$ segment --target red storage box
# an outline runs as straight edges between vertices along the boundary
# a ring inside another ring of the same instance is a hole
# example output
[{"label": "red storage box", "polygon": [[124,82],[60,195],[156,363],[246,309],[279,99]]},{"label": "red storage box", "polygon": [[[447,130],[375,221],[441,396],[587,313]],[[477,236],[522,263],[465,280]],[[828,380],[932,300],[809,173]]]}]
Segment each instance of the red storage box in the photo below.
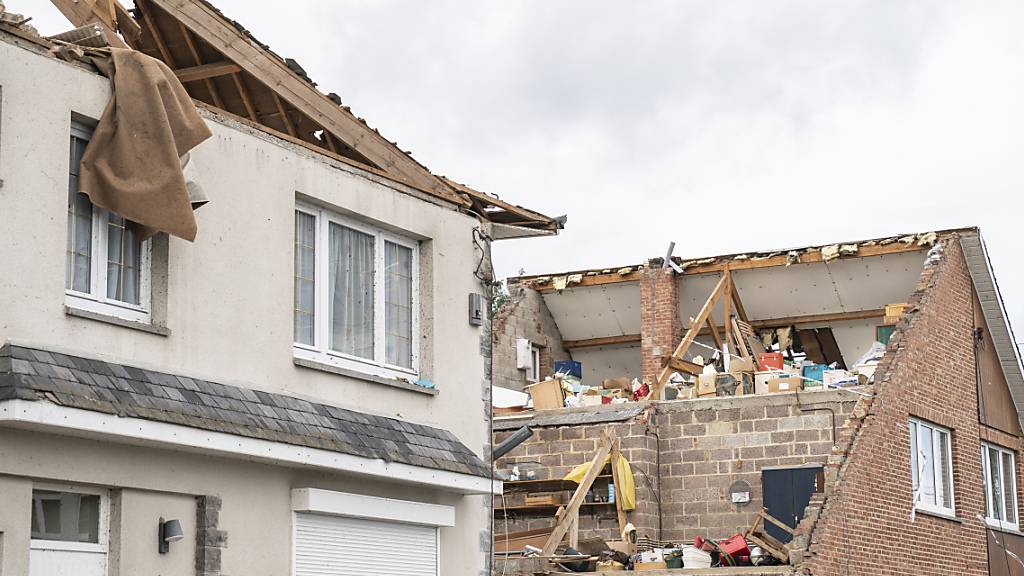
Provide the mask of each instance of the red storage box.
[{"label": "red storage box", "polygon": [[778,352],[767,352],[758,354],[758,364],[761,371],[780,370],[784,368],[783,354]]},{"label": "red storage box", "polygon": [[737,534],[729,538],[719,541],[718,546],[722,551],[727,553],[734,558],[743,557],[749,557],[750,553],[746,540],[742,534]]}]

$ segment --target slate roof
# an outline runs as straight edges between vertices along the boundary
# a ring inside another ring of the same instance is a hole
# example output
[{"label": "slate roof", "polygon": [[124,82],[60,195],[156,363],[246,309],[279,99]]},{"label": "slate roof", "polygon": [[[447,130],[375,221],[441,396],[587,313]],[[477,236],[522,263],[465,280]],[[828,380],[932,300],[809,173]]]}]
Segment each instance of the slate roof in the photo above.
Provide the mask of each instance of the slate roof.
[{"label": "slate roof", "polygon": [[180,425],[301,446],[324,449],[356,456],[490,478],[490,468],[449,431],[308,401],[294,397],[227,385],[39,349],[8,344],[0,348],[0,400],[48,401],[64,406]]}]

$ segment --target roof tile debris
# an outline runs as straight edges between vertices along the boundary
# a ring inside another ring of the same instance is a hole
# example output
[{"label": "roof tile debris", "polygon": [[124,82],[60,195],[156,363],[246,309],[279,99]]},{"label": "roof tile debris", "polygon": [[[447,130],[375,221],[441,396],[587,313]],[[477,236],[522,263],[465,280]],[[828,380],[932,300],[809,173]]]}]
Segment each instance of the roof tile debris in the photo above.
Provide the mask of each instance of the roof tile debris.
[{"label": "roof tile debris", "polygon": [[300,446],[318,448],[351,455],[483,477],[490,477],[489,467],[449,431],[395,419],[363,413],[280,394],[276,394],[39,349],[8,344],[0,348],[0,400],[48,401],[64,406],[180,425]]}]

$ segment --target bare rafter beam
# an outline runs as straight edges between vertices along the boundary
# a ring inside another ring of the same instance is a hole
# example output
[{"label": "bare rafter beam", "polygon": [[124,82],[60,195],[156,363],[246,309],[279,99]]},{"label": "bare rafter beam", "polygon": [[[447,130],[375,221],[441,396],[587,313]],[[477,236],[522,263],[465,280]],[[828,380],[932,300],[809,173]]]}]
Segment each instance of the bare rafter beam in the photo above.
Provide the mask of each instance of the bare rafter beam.
[{"label": "bare rafter beam", "polygon": [[104,14],[102,10],[97,8],[94,3],[81,0],[51,0],[52,4],[76,27],[84,26],[88,24],[99,24],[107,41],[111,46],[121,48],[129,48],[129,46],[115,31],[116,24],[111,19],[109,14]]},{"label": "bare rafter beam", "polygon": [[592,347],[608,346],[626,344],[635,344],[641,341],[641,334],[628,334],[622,335],[574,340],[563,340],[563,346],[568,349],[576,349]]},{"label": "bare rafter beam", "polygon": [[288,134],[296,138],[298,135],[292,121],[288,116],[283,103],[281,99],[277,93],[272,91],[273,99],[276,107]]},{"label": "bare rafter beam", "polygon": [[197,0],[148,0],[183,23],[194,33],[230,60],[240,65],[245,72],[260,80],[290,105],[339,138],[374,166],[386,170],[395,178],[432,191],[436,195],[462,206],[468,206],[468,202],[400,149],[347,111],[340,107],[289,68],[285,62],[262,48],[234,26],[208,4]]},{"label": "bare rafter beam", "polygon": [[[238,71],[237,66],[227,62],[204,64],[190,31],[178,21],[179,30],[196,65],[193,69],[188,68],[175,71],[179,79],[183,82],[189,81],[184,78],[191,78],[195,80],[202,78],[215,106],[224,109],[224,103],[211,77]],[[225,64],[235,67],[229,72],[220,72]]]},{"label": "bare rafter beam", "polygon": [[245,85],[240,73],[235,73],[230,75],[242,101],[247,114],[253,122],[259,122],[259,118],[247,87]]},{"label": "bare rafter beam", "polygon": [[151,13],[150,7],[142,0],[136,0],[136,6],[139,10],[142,16],[142,20],[150,34],[160,54],[162,59],[172,70],[178,67],[164,40],[162,35]]}]

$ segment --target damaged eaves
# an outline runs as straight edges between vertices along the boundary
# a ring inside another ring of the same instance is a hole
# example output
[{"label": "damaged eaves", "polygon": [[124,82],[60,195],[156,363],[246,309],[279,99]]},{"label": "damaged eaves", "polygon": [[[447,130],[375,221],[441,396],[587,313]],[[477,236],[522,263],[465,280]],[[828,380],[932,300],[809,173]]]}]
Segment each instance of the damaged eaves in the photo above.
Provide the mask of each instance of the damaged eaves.
[{"label": "damaged eaves", "polygon": [[160,60],[176,72],[195,102],[246,120],[263,131],[337,159],[344,161],[454,205],[460,210],[500,226],[494,239],[557,234],[565,219],[554,218],[505,202],[432,173],[409,154],[354,114],[335,93],[323,94],[297,61],[275,54],[239,23],[229,19],[206,0],[136,0],[134,9],[129,10],[116,1],[94,4],[75,0],[50,0],[78,29],[77,47],[67,37],[39,38],[35,32],[19,34],[52,48],[56,43],[66,52],[69,45],[76,50],[82,46],[130,47]]},{"label": "damaged eaves", "polygon": [[[917,251],[935,244],[940,236],[951,232],[973,230],[969,229],[948,230],[891,236],[862,241],[847,242],[800,248],[741,253],[692,259],[672,258],[673,268],[687,275],[775,266],[788,266],[800,263],[829,262],[841,257],[863,257],[895,253]],[[593,286],[620,282],[639,281],[642,270],[662,267],[665,258],[657,257],[635,266],[570,271],[562,274],[523,276],[509,279],[509,283],[533,287],[541,292],[560,291],[573,286]]]}]

